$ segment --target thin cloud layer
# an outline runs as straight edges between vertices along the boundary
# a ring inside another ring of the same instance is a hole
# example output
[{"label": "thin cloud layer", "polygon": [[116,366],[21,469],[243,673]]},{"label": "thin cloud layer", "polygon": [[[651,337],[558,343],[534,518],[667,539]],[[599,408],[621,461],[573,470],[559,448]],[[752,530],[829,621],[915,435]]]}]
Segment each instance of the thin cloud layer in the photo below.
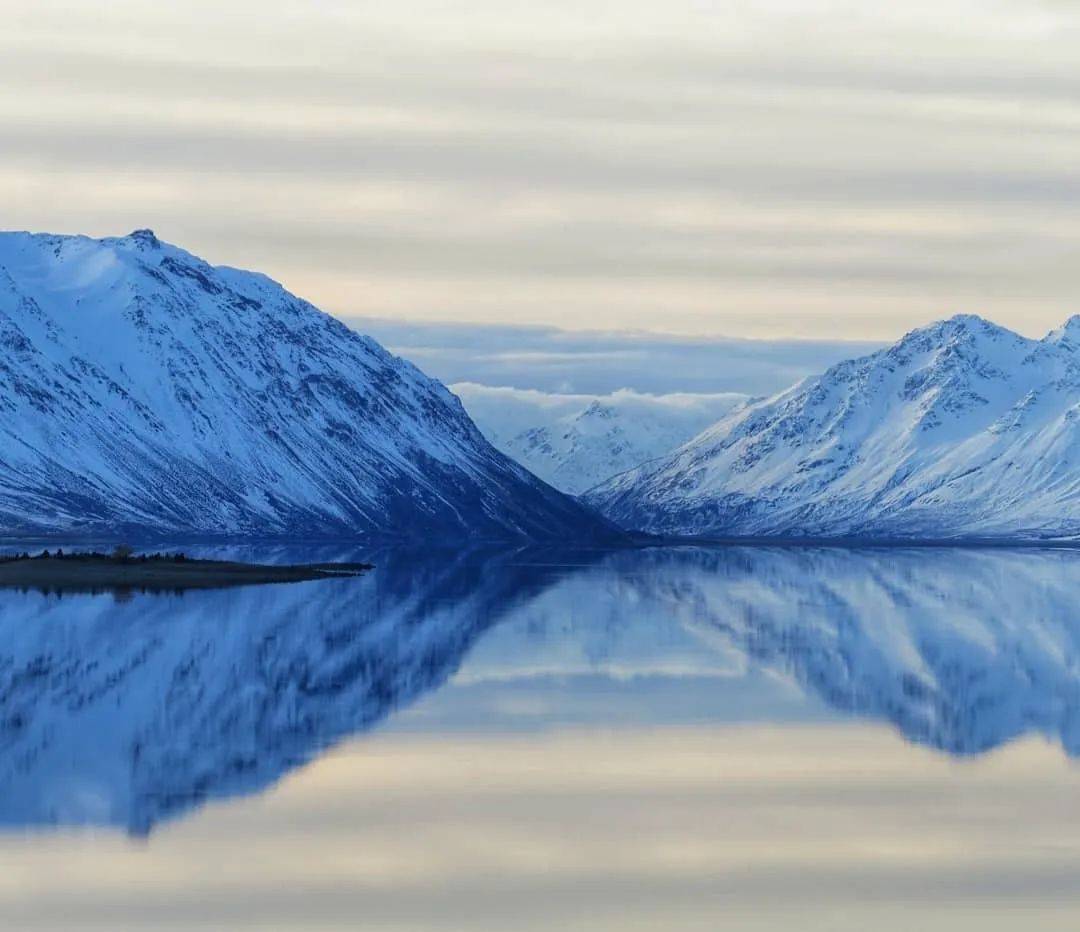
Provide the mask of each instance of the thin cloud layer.
[{"label": "thin cloud layer", "polygon": [[508,398],[523,392],[590,397],[614,395],[629,403],[636,395],[663,396],[669,405],[710,396],[772,394],[843,359],[866,354],[880,348],[878,343],[835,341],[771,341],[718,338],[692,338],[642,332],[569,331],[552,328],[497,325],[430,324],[379,319],[350,319],[347,323],[419,365],[423,370],[447,384],[474,383],[503,390]]},{"label": "thin cloud layer", "polygon": [[869,6],[856,0],[821,2],[515,2],[283,3],[93,4],[80,0],[43,4],[2,0],[0,189],[7,227],[112,234],[146,226],[212,260],[259,269],[336,314],[768,337],[893,338],[914,325],[959,311],[979,312],[1024,332],[1042,333],[1073,309],[1080,273],[1075,155],[1080,137],[1080,6],[1069,3],[957,0]]}]

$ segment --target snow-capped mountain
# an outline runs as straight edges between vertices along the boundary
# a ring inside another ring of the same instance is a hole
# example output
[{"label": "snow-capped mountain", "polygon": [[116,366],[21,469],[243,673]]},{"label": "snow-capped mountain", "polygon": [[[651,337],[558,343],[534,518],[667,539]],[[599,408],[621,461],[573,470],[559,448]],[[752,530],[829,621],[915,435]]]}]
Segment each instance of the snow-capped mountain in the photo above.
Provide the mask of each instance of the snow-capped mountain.
[{"label": "snow-capped mountain", "polygon": [[120,239],[0,233],[0,534],[349,535],[376,532],[407,535],[571,537],[609,532],[605,523],[492,448],[448,389],[261,275],[208,264],[142,230]]},{"label": "snow-capped mountain", "polygon": [[578,494],[617,474],[673,450],[746,401],[748,396],[736,393],[651,395],[623,389],[607,395],[562,394],[458,382],[451,386],[483,433],[498,448],[550,484],[570,494]]},{"label": "snow-capped mountain", "polygon": [[913,332],[889,349],[842,363],[775,396],[738,410],[670,455],[613,478],[583,497],[621,525],[666,534],[723,535],[1021,538],[1080,537],[1080,317],[1039,340],[1029,339],[974,316],[959,316]]}]

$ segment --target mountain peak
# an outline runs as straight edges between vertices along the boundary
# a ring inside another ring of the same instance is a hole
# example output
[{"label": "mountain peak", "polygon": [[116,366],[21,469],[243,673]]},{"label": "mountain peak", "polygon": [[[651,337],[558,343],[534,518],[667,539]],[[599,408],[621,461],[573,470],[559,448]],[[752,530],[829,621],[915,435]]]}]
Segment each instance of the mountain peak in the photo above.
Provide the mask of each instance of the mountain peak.
[{"label": "mountain peak", "polygon": [[155,234],[153,230],[148,228],[142,228],[132,231],[127,238],[141,248],[152,249],[160,249],[162,244]]},{"label": "mountain peak", "polygon": [[973,359],[982,357],[988,354],[996,356],[1007,347],[1025,344],[1031,342],[1015,332],[977,315],[967,314],[958,314],[951,317],[911,331],[891,347],[881,352],[893,359],[904,357],[910,353],[935,353],[940,350],[950,350],[963,349],[965,355]]},{"label": "mountain peak", "polygon": [[957,313],[941,322],[941,323],[958,328],[971,327],[995,327],[996,325],[977,314],[965,313]]},{"label": "mountain peak", "polygon": [[975,314],[961,313],[913,331],[907,336],[921,335],[936,336],[946,338],[969,335],[979,335],[996,336],[1005,334],[1014,336],[1013,332],[987,319]]},{"label": "mountain peak", "polygon": [[974,315],[960,315],[912,332],[888,350],[844,363],[781,394],[748,406],[740,416],[719,423],[682,448],[591,490],[583,499],[625,527],[654,533],[711,536],[1043,537],[1080,537],[1080,498],[1075,481],[1080,422],[1075,416],[1080,317],[1069,321],[1054,339],[1039,343]]},{"label": "mountain peak", "polygon": [[598,400],[593,400],[580,415],[578,419],[591,419],[595,418],[608,419],[614,417],[614,412],[610,405],[605,404]]},{"label": "mountain peak", "polygon": [[1062,326],[1050,332],[1045,339],[1046,342],[1061,342],[1066,340],[1076,343],[1080,343],[1080,314],[1072,316],[1066,320]]},{"label": "mountain peak", "polygon": [[103,534],[124,526],[131,534],[342,537],[384,532],[400,536],[586,538],[615,535],[609,524],[546,485],[491,447],[446,388],[261,275],[209,264],[143,228],[118,238],[17,234],[0,238],[0,340],[5,348],[0,407],[0,530],[10,535]]}]

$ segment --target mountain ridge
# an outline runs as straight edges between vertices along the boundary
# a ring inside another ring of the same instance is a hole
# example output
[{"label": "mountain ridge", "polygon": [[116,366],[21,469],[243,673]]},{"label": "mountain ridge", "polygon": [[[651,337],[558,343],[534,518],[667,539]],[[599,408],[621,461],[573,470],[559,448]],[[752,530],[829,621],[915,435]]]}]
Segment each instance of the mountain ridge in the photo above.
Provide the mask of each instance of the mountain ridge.
[{"label": "mountain ridge", "polygon": [[215,265],[160,240],[148,229],[125,236],[102,238],[0,232],[0,440],[0,532],[7,536],[112,536],[335,537],[373,534],[497,537],[611,536],[609,524],[490,447],[454,395],[419,370],[261,274]]},{"label": "mountain ridge", "polygon": [[1041,339],[1027,338],[974,315],[960,315],[911,331],[890,348],[844,362],[726,417],[671,454],[626,472],[587,492],[584,499],[624,527],[666,534],[737,536],[1056,539],[1080,537],[1080,320],[1074,318]]}]

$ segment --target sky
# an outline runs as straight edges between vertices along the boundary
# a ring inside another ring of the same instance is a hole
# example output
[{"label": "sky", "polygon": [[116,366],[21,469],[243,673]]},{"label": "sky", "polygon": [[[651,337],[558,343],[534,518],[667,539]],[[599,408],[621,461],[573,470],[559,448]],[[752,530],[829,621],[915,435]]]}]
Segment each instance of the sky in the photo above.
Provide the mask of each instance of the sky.
[{"label": "sky", "polygon": [[362,318],[346,321],[446,384],[472,382],[556,395],[608,395],[629,388],[648,395],[738,393],[757,396],[771,395],[842,360],[866,354],[880,348],[879,344],[850,341],[798,340],[755,340],[658,334],[641,331],[588,331],[535,326],[456,324]]},{"label": "sky", "polygon": [[214,262],[258,269],[338,316],[780,339],[894,339],[913,327],[958,312],[980,313],[1030,335],[1042,335],[1078,308],[1080,221],[1080,3],[1063,0],[912,0],[894,5],[852,0],[620,0],[400,0],[381,2],[198,0],[175,4],[130,0],[0,0],[0,201],[4,228],[115,235],[141,226]]}]

